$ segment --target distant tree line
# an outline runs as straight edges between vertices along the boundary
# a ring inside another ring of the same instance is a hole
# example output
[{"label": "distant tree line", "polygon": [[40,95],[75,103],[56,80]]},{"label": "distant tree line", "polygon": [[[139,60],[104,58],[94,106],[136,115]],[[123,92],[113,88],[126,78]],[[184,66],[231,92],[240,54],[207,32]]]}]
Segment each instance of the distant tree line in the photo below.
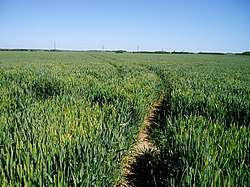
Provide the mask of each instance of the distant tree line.
[{"label": "distant tree line", "polygon": [[[137,53],[152,54],[169,54],[172,52],[160,51],[139,51],[135,52],[131,52],[133,53]],[[113,52],[117,53],[125,53],[128,51],[124,50],[117,50]]]},{"label": "distant tree line", "polygon": [[181,52],[176,51],[178,52],[175,51],[171,53],[174,54],[195,54],[191,52],[179,51]]},{"label": "distant tree line", "polygon": [[[198,54],[215,55],[224,55],[227,53],[211,52],[200,52],[196,53],[183,51],[175,51],[171,52],[165,51],[145,51],[129,52],[125,50],[115,50],[111,51],[105,50],[107,51],[93,50],[86,50],[89,52],[107,52],[124,53],[133,53],[150,54]],[[0,51],[37,51],[54,52],[72,51],[76,51],[74,50],[67,50],[49,49],[1,49],[0,47]],[[236,55],[250,55],[250,51],[245,51],[247,52],[237,53],[233,53]],[[80,51],[76,50],[78,52],[84,52],[84,50]]]},{"label": "distant tree line", "polygon": [[56,52],[54,51],[58,52],[62,51],[66,51],[68,50],[64,50],[50,49],[0,49],[0,51],[40,51],[53,52],[53,51]]},{"label": "distant tree line", "polygon": [[153,54],[195,54],[191,52],[179,51],[181,52],[176,51],[172,52],[164,51],[139,51],[137,52],[132,52],[134,53],[138,53]]},{"label": "distant tree line", "polygon": [[124,50],[116,50],[115,53],[126,53],[128,51]]},{"label": "distant tree line", "polygon": [[203,54],[216,55],[224,55],[224,53],[212,52],[200,52],[197,54]]},{"label": "distant tree line", "polygon": [[250,55],[250,51],[245,51],[247,52],[240,53],[236,53],[236,55]]},{"label": "distant tree line", "polygon": [[0,51],[31,51],[28,49],[0,49]]}]

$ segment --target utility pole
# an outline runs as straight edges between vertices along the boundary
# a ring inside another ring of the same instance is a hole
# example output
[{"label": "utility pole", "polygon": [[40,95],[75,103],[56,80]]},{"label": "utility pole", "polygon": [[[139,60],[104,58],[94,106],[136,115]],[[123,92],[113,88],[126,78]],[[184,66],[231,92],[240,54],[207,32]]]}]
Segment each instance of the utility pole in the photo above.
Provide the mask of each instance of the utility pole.
[{"label": "utility pole", "polygon": [[104,51],[104,45],[102,43],[102,51]]}]

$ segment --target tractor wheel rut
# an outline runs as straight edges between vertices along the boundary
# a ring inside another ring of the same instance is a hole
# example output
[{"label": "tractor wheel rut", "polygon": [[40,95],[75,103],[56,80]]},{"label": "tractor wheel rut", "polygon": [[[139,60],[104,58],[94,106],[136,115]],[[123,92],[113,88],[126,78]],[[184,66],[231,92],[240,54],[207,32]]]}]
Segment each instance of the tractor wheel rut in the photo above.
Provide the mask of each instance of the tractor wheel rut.
[{"label": "tractor wheel rut", "polygon": [[123,181],[121,186],[123,187],[136,186],[141,186],[139,185],[134,185],[132,179],[126,176],[131,176],[135,174],[133,166],[136,165],[137,160],[136,158],[146,153],[151,152],[159,152],[153,141],[150,136],[150,127],[154,120],[157,114],[160,110],[164,101],[164,96],[161,96],[148,113],[139,131],[136,144],[132,146],[130,153],[124,160],[124,167],[123,174],[125,175],[125,179]]}]

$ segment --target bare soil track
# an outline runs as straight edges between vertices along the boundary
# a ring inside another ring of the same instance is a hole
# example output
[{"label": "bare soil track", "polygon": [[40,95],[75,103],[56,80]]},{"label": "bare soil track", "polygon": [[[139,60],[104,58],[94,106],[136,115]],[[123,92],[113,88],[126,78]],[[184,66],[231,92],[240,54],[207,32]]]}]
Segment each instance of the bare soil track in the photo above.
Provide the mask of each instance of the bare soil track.
[{"label": "bare soil track", "polygon": [[[150,127],[153,122],[156,115],[159,111],[162,105],[164,98],[162,95],[150,110],[144,121],[138,134],[137,141],[137,143],[131,148],[131,152],[126,158],[125,157],[123,174],[125,175],[125,178],[121,185],[121,186],[125,187],[132,186],[141,186],[139,183],[135,184],[134,179],[130,176],[136,175],[140,175],[138,172],[138,170],[133,167],[137,165],[137,162],[141,162],[136,159],[143,155],[147,154],[151,152],[158,152],[157,147],[155,146],[153,141],[150,136]],[[139,171],[140,172],[145,172],[143,171]]]}]

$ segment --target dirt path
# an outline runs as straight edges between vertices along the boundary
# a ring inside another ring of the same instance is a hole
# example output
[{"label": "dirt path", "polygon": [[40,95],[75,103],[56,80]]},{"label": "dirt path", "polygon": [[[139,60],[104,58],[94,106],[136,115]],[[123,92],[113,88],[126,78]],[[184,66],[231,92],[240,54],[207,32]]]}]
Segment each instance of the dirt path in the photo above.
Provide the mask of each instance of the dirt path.
[{"label": "dirt path", "polygon": [[[133,174],[133,168],[131,168],[131,165],[136,165],[134,164],[138,161],[135,158],[139,156],[139,155],[143,155],[145,152],[152,151],[157,151],[157,149],[149,134],[150,125],[152,124],[152,120],[159,111],[158,111],[163,101],[163,96],[161,96],[159,100],[155,103],[153,107],[149,112],[143,123],[143,124],[138,134],[137,142],[132,148],[130,154],[125,159],[124,164],[124,168],[125,168],[123,172],[124,175],[128,175]],[[129,183],[129,181],[123,181],[122,185],[120,186],[126,187],[131,186]]]}]

